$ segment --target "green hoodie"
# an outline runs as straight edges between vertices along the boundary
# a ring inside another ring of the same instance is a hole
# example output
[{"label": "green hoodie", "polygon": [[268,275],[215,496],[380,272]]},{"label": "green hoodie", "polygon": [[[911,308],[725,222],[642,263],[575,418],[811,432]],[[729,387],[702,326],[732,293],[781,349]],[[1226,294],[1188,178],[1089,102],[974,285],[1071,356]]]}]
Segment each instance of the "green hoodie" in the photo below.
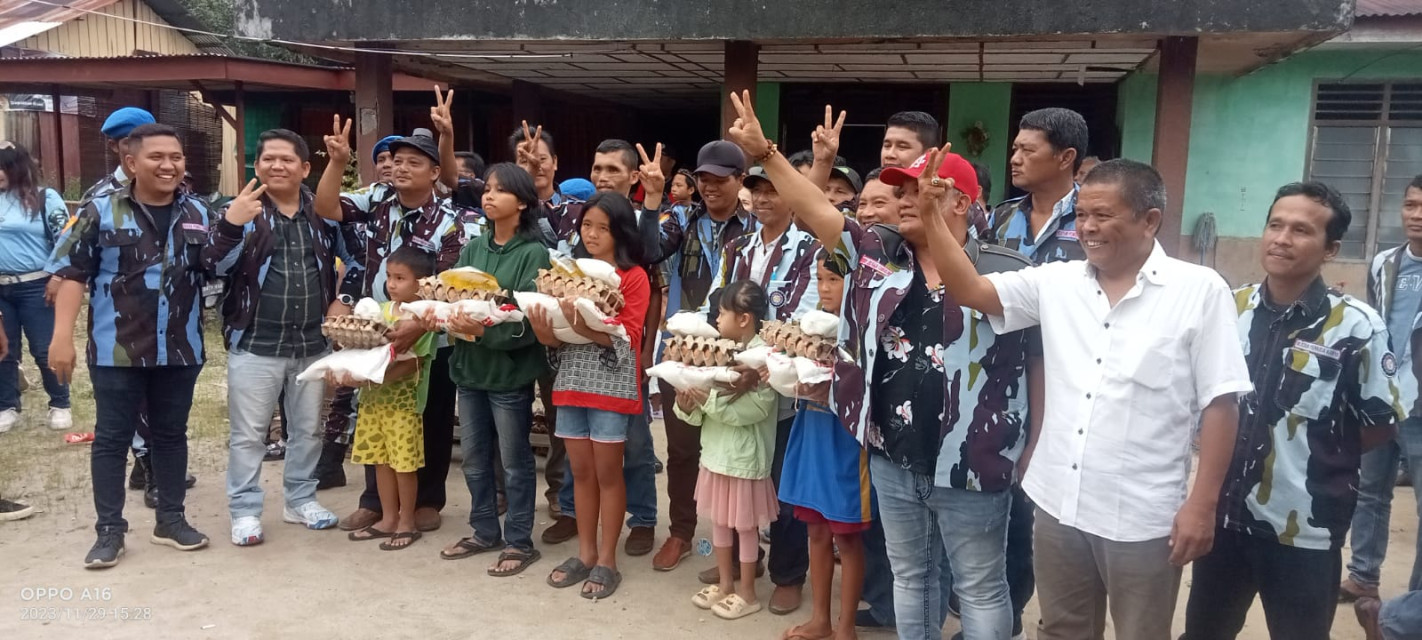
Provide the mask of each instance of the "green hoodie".
[{"label": "green hoodie", "polygon": [[[451,378],[458,386],[483,391],[509,391],[528,385],[549,372],[544,347],[539,343],[525,320],[520,323],[504,323],[487,327],[482,337],[473,342],[455,339],[453,352],[449,361]],[[492,231],[467,242],[455,267],[473,266],[494,276],[502,288],[511,291],[534,291],[537,270],[550,268],[549,252],[541,243],[518,235],[501,247],[494,244]]]}]

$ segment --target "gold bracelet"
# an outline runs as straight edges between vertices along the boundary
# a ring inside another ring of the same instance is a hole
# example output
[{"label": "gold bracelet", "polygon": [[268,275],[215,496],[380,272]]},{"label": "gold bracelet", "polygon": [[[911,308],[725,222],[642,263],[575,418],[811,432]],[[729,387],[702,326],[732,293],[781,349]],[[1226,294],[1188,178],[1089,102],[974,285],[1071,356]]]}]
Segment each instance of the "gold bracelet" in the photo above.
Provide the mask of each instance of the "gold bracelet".
[{"label": "gold bracelet", "polygon": [[765,153],[755,158],[755,163],[762,164],[771,157],[778,152],[778,147],[775,142],[769,142],[768,147]]}]

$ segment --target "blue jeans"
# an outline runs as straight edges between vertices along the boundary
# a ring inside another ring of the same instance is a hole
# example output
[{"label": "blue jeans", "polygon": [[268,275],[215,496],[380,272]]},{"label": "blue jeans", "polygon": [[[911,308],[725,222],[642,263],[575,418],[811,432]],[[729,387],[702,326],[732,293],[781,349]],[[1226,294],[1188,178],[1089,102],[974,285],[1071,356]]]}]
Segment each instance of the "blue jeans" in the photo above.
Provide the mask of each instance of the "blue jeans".
[{"label": "blue jeans", "polygon": [[[503,542],[512,547],[525,551],[533,550],[532,534],[536,493],[536,469],[530,441],[534,387],[530,384],[518,390],[494,392],[459,387],[458,394],[461,435],[462,467],[471,498],[470,523],[478,540],[485,543]],[[494,475],[495,446],[504,466],[508,507],[501,535],[497,511]]]},{"label": "blue jeans", "polygon": [[158,491],[157,521],[161,523],[183,518],[186,487],[185,480],[188,456],[187,425],[196,382],[202,365],[191,366],[141,367],[118,367],[90,366],[90,372],[96,409],[95,437],[91,449],[91,469],[94,501],[97,517],[96,529],[100,531],[127,531],[128,523],[123,517],[126,465],[140,410],[146,407],[152,438],[149,443],[153,468],[153,480]]},{"label": "blue jeans", "polygon": [[3,316],[3,329],[10,343],[9,353],[0,361],[0,410],[21,409],[21,398],[18,385],[22,335],[40,372],[44,387],[50,399],[49,406],[53,408],[70,408],[69,386],[60,383],[48,365],[48,351],[54,328],[54,309],[44,302],[44,293],[48,277],[33,281],[10,285],[0,285],[0,312]]},{"label": "blue jeans", "polygon": [[[901,639],[941,640],[942,600],[939,565],[946,548],[960,607],[965,640],[1006,640],[1011,637],[1012,609],[1006,577],[1006,531],[1011,499],[1010,492],[981,492],[935,487],[932,476],[912,473],[877,455],[871,457],[871,475],[883,519],[887,552],[894,574],[894,596],[897,632]],[[942,537],[933,536],[933,523],[937,523]]]},{"label": "blue jeans", "polygon": [[[658,514],[655,469],[656,460],[649,424],[644,411],[643,415],[630,416],[624,451],[624,481],[626,486],[628,519],[627,527],[656,527]],[[565,461],[564,468],[564,482],[558,493],[558,502],[562,516],[575,518],[573,480],[570,469]],[[561,425],[566,413],[559,408],[559,421]]]},{"label": "blue jeans", "polygon": [[[896,623],[893,598],[894,576],[887,554],[883,522],[878,510],[872,514],[871,528],[863,534],[865,550],[865,576],[861,599],[869,606],[868,611],[873,620],[885,627],[894,627]],[[944,553],[938,567],[939,601],[941,613],[939,620],[940,627],[947,621],[949,599],[952,589],[952,576],[948,561],[948,555]],[[932,537],[941,536],[936,521],[932,526]]]},{"label": "blue jeans", "polygon": [[321,451],[320,414],[326,385],[321,380],[298,382],[295,377],[326,354],[299,359],[261,356],[233,349],[228,358],[228,406],[230,429],[229,462],[227,481],[230,517],[259,516],[263,513],[264,492],[259,481],[266,449],[264,442],[275,406],[285,390],[285,411],[283,427],[287,435],[287,448],[283,463],[283,490],[286,506],[294,508],[314,500],[317,482],[313,475]]},{"label": "blue jeans", "polygon": [[[1397,438],[1362,455],[1357,506],[1351,523],[1352,553],[1346,569],[1350,578],[1359,585],[1377,587],[1380,581],[1380,574],[1387,550],[1392,498],[1400,459],[1405,458],[1416,477],[1422,474],[1422,418],[1409,418],[1400,425]],[[1408,586],[1411,591],[1422,590],[1422,561],[1415,561]],[[1418,559],[1422,560],[1422,536],[1417,539]],[[1417,491],[1419,513],[1422,512],[1422,491]]]},{"label": "blue jeans", "polygon": [[1379,621],[1385,640],[1422,640],[1422,591],[1414,590],[1383,603],[1380,612]]}]

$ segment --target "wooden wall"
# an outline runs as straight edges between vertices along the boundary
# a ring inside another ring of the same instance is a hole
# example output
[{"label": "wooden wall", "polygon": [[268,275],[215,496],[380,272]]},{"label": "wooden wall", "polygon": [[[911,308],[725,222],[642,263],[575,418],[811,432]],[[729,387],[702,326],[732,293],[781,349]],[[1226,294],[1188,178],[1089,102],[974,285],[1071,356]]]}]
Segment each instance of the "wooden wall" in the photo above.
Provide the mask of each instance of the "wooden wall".
[{"label": "wooden wall", "polygon": [[109,57],[133,55],[135,51],[174,55],[201,53],[199,49],[179,32],[172,29],[134,22],[120,18],[128,18],[164,25],[168,24],[140,0],[122,0],[100,10],[100,14],[84,14],[57,27],[19,43],[20,47],[56,53],[74,57]]}]

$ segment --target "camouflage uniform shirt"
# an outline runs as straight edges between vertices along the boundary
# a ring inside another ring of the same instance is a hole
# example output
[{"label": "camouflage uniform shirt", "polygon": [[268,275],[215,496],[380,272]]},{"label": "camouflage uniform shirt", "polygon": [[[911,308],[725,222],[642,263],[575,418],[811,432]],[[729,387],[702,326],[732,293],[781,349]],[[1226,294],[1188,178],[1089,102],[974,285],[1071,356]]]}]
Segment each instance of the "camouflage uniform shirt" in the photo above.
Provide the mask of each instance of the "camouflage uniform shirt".
[{"label": "camouflage uniform shirt", "polygon": [[[743,234],[723,246],[716,275],[705,302],[698,312],[707,316],[709,322],[714,323],[721,289],[732,282],[759,277],[757,281],[768,293],[772,318],[785,321],[798,318],[805,313],[818,308],[817,272],[815,254],[819,245],[813,236],[792,224],[771,246],[763,245],[760,230]],[[763,254],[761,273],[754,273],[757,252]]]},{"label": "camouflage uniform shirt", "polygon": [[[885,430],[895,426],[876,423],[875,415],[899,416],[908,428],[922,411],[936,417],[938,449],[933,474],[935,486],[982,491],[1005,491],[1014,481],[1016,462],[1025,444],[1027,405],[1026,364],[1031,336],[1027,330],[996,335],[985,315],[954,303],[945,293],[934,302],[942,312],[940,338],[913,345],[901,341],[903,330],[892,324],[916,279],[921,279],[912,251],[893,228],[881,224],[867,229],[848,219],[837,252],[854,270],[846,280],[841,342],[855,361],[837,363],[831,393],[832,406],[846,428],[871,449],[921,474],[930,472],[905,459],[897,459],[885,449]],[[925,367],[914,371],[900,370],[900,376],[918,375],[939,377],[943,386],[941,406],[896,406],[887,412],[875,410],[875,382],[885,374],[877,368],[886,344],[892,352],[883,356],[907,358],[923,352]],[[1023,256],[970,238],[966,250],[980,273],[1012,271],[1031,266]]]},{"label": "camouflage uniform shirt", "polygon": [[1243,397],[1234,456],[1222,490],[1219,518],[1222,528],[1275,540],[1284,545],[1317,550],[1337,549],[1343,544],[1356,505],[1361,451],[1361,428],[1388,428],[1403,416],[1393,379],[1398,364],[1389,349],[1385,325],[1375,311],[1358,300],[1328,290],[1319,277],[1296,303],[1281,309],[1267,302],[1265,285],[1249,285],[1235,290],[1239,337],[1256,391]]},{"label": "camouflage uniform shirt", "polygon": [[454,265],[465,242],[464,226],[449,200],[433,194],[420,208],[408,209],[400,204],[395,188],[382,182],[362,190],[341,195],[344,225],[363,225],[365,240],[365,261],[362,277],[362,296],[372,297],[379,301],[388,301],[385,289],[385,259],[399,247],[409,244],[436,256],[437,271],[442,271]]},{"label": "camouflage uniform shirt", "polygon": [[1075,209],[1079,187],[1075,185],[1068,195],[1054,205],[1051,216],[1043,227],[1037,231],[1035,239],[1030,230],[1032,200],[1030,196],[1005,201],[994,208],[989,223],[993,242],[1025,255],[1035,264],[1072,260],[1085,260],[1085,255],[1077,237]]},{"label": "camouflage uniform shirt", "polygon": [[212,273],[213,265],[204,261],[203,251],[211,223],[215,222],[205,204],[179,190],[172,205],[171,223],[167,229],[157,229],[151,212],[131,198],[130,188],[127,184],[114,191],[101,194],[86,203],[59,241],[47,270],[59,277],[88,285],[89,305],[87,360],[93,366],[145,367],[202,365],[205,357],[201,325],[201,291]]}]

